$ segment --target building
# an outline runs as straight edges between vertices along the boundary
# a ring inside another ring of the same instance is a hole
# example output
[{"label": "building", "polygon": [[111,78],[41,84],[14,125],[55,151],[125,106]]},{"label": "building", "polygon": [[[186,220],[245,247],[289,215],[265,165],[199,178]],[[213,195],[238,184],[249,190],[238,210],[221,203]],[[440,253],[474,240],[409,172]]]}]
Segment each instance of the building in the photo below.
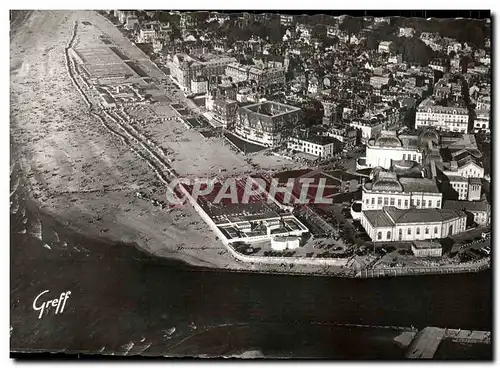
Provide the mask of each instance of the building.
[{"label": "building", "polygon": [[443,208],[448,209],[464,211],[468,216],[468,224],[472,224],[474,222],[481,226],[490,226],[491,207],[485,199],[484,199],[480,201],[464,201],[448,200],[444,203]]},{"label": "building", "polygon": [[175,54],[167,64],[170,70],[170,74],[184,91],[190,92],[191,86],[191,80],[195,77],[202,76],[208,78],[212,76],[217,76],[224,75],[225,71],[227,65],[236,61],[235,57],[219,57],[211,55],[206,55],[196,58],[186,54]]},{"label": "building", "polygon": [[438,189],[437,185],[433,180],[426,178],[409,178],[403,177],[398,179],[394,172],[388,172],[381,170],[377,170],[371,182],[366,182],[362,187],[362,210],[377,210],[381,209],[385,206],[392,206],[399,209],[430,208],[435,208],[440,209],[442,204],[442,194]]},{"label": "building", "polygon": [[417,257],[442,257],[442,246],[439,242],[427,241],[413,241],[411,247],[412,253]]},{"label": "building", "polygon": [[479,97],[476,104],[476,109],[478,110],[491,111],[491,100],[490,96],[479,96]]},{"label": "building", "polygon": [[289,139],[287,147],[293,150],[306,153],[320,158],[330,157],[341,150],[342,146],[341,142],[334,138],[324,136],[314,135],[306,135],[308,136],[296,137],[292,137]]},{"label": "building", "polygon": [[271,239],[271,248],[276,251],[283,251],[288,249],[290,250],[297,249],[300,245],[300,238],[293,236],[276,236]]},{"label": "building", "polygon": [[276,147],[283,143],[287,142],[293,128],[299,124],[301,109],[296,107],[276,102],[268,101],[263,102],[250,105],[239,108],[237,122],[235,128],[235,133],[242,139],[267,147]]},{"label": "building", "polygon": [[474,128],[475,131],[483,131],[490,132],[490,126],[489,128],[490,120],[490,111],[488,110],[480,110],[476,109],[475,111]]},{"label": "building", "polygon": [[464,133],[468,133],[469,127],[469,116],[467,108],[457,107],[437,106],[432,99],[426,99],[417,107],[415,122],[415,129],[429,127],[433,127],[438,130]]},{"label": "building", "polygon": [[265,86],[275,84],[284,84],[286,80],[285,74],[287,69],[282,65],[284,64],[266,63],[259,67],[254,65],[250,66],[237,63],[232,63],[226,66],[225,75],[232,78],[233,82],[250,81],[254,81],[257,85],[261,85]]},{"label": "building", "polygon": [[213,106],[213,119],[219,123],[225,128],[234,126],[236,122],[238,109],[238,105],[236,101],[229,100],[215,99]]},{"label": "building", "polygon": [[399,30],[399,37],[411,37],[414,35],[415,29],[410,27],[400,27]]},{"label": "building", "polygon": [[208,92],[208,80],[204,77],[200,76],[196,76],[192,78],[191,83],[191,92],[196,95],[197,94],[204,94]]},{"label": "building", "polygon": [[378,50],[379,53],[391,53],[393,47],[393,43],[390,41],[383,41],[379,43]]},{"label": "building", "polygon": [[378,166],[388,170],[393,165],[393,161],[411,161],[419,163],[422,163],[422,157],[423,151],[419,144],[419,142],[414,140],[401,140],[395,131],[389,131],[383,130],[377,138],[369,140],[366,145],[366,166],[374,168]]},{"label": "building", "polygon": [[136,15],[128,15],[125,22],[125,29],[130,30],[134,30],[136,26],[137,28],[139,25],[139,21]]},{"label": "building", "polygon": [[[387,126],[386,122],[374,119],[375,120],[369,120],[357,119],[351,121],[348,125],[356,129],[360,132],[361,143],[367,143],[371,139],[379,135],[383,129]],[[341,117],[344,118],[344,116]]]},{"label": "building", "polygon": [[370,78],[370,85],[371,85],[376,89],[380,89],[384,86],[388,85],[389,83],[390,77],[388,76],[373,76],[371,77]]},{"label": "building", "polygon": [[291,26],[294,24],[294,17],[293,15],[281,14],[280,15],[280,24],[286,27]]},{"label": "building", "polygon": [[443,167],[443,174],[449,178],[451,177],[460,176],[464,178],[478,178],[482,179],[484,176],[484,168],[474,161],[472,160],[456,161],[452,160],[446,167]]},{"label": "building", "polygon": [[152,25],[151,28],[141,28],[139,32],[138,41],[140,43],[151,43],[155,40],[156,36],[156,31]]},{"label": "building", "polygon": [[466,214],[461,211],[449,209],[437,209],[433,208],[419,209],[401,210],[394,207],[384,207],[380,210],[372,210],[362,211],[361,223],[373,242],[413,241],[418,240],[438,239],[461,233],[466,230]]},{"label": "building", "polygon": [[353,149],[357,145],[358,141],[358,130],[349,126],[343,127],[334,125],[329,127],[327,131],[322,133],[321,135],[337,139],[338,141],[342,142],[342,149]]}]

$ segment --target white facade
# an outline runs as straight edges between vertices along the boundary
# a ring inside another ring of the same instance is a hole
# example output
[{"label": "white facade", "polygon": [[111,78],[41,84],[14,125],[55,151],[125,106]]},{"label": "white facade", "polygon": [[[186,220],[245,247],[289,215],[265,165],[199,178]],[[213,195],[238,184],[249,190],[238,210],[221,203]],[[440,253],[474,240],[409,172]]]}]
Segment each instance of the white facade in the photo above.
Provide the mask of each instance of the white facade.
[{"label": "white facade", "polygon": [[386,124],[382,122],[373,124],[366,124],[362,122],[357,121],[353,121],[348,124],[352,127],[357,129],[361,131],[361,142],[365,142],[372,138],[376,136],[385,128]]},{"label": "white facade", "polygon": [[191,82],[191,92],[194,94],[203,94],[208,92],[208,82],[206,79],[202,78],[193,78]]},{"label": "white facade", "polygon": [[417,108],[415,123],[415,129],[429,127],[433,127],[439,130],[450,131],[464,133],[468,133],[469,116],[466,108],[424,105]]},{"label": "white facade", "polygon": [[373,168],[379,166],[385,169],[390,169],[393,161],[398,161],[403,160],[412,161],[420,163],[422,162],[422,153],[421,149],[417,147],[387,146],[377,144],[377,139],[374,143],[371,139],[366,146],[366,165]]},{"label": "white facade", "polygon": [[329,139],[326,139],[322,137],[300,138],[293,137],[288,140],[287,148],[306,153],[319,157],[328,157],[333,155],[337,151],[335,143]]},{"label": "white facade", "polygon": [[433,244],[431,243],[423,244],[418,242],[416,243],[412,243],[411,249],[413,253],[416,257],[441,257],[442,255],[442,246],[438,243]]},{"label": "white facade", "polygon": [[138,41],[140,43],[152,43],[156,37],[156,31],[153,29],[141,29],[139,34]]},{"label": "white facade", "polygon": [[[410,214],[413,220],[406,221],[397,218],[393,219],[385,210],[367,211],[362,211],[361,223],[373,242],[412,241],[419,240],[438,239],[443,238],[463,232],[466,227],[466,216],[464,212],[460,211],[431,209],[419,210],[417,209],[398,212],[398,216],[403,212]],[[441,212],[445,213],[451,211],[451,216],[447,216],[446,220],[439,219],[435,214]]]},{"label": "white facade", "polygon": [[458,166],[452,170],[443,171],[444,174],[449,177],[452,176],[460,176],[466,178],[484,178],[484,168],[471,161],[459,167]]},{"label": "white facade", "polygon": [[300,245],[300,239],[296,237],[292,237],[276,236],[271,239],[271,248],[276,251],[283,251],[289,249],[294,250],[292,249],[297,249]]},{"label": "white facade", "polygon": [[489,126],[490,122],[490,111],[488,110],[477,110],[476,108],[476,117],[474,121],[474,129],[477,130],[484,130],[489,132],[490,128]]},{"label": "white facade", "polygon": [[378,48],[378,52],[381,53],[385,52],[386,53],[390,53],[391,49],[392,43],[391,41],[382,41],[381,43],[380,41]]}]

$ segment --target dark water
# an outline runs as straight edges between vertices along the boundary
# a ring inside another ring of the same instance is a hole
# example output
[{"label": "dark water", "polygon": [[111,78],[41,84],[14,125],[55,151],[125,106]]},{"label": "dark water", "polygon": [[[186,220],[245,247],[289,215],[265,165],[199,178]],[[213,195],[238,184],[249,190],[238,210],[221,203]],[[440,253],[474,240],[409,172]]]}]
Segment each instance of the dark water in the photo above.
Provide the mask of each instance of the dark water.
[{"label": "dark water", "polygon": [[[10,200],[21,205],[19,211],[11,216],[11,349],[16,351],[37,350],[118,353],[128,351],[133,343],[130,353],[181,355],[200,354],[231,355],[255,349],[267,356],[386,358],[399,358],[404,352],[391,341],[397,334],[390,330],[335,327],[327,324],[352,324],[424,327],[430,326],[491,330],[491,271],[474,274],[412,277],[366,280],[215,272],[193,268],[176,261],[156,259],[147,255],[130,245],[106,243],[69,232],[64,226],[43,214],[22,198],[22,185]],[[71,293],[63,314],[55,315],[51,312],[40,319],[32,307],[33,300],[41,292],[48,289],[53,299],[69,289]],[[43,230],[43,242],[27,234],[16,234],[24,228],[22,213],[24,207],[30,224],[39,215]],[[225,326],[204,332],[206,326]],[[59,241],[55,238],[54,230],[59,234]],[[47,242],[51,249],[42,246]]]}]

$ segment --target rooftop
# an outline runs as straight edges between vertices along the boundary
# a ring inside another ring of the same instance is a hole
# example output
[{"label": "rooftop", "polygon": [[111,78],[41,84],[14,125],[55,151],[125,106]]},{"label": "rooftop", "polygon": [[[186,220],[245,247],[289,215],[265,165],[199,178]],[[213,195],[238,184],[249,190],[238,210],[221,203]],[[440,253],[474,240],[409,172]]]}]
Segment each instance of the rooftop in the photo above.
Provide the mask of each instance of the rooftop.
[{"label": "rooftop", "polygon": [[436,242],[430,241],[413,241],[413,246],[417,249],[438,249],[442,248],[442,246],[439,242],[435,241]]},{"label": "rooftop", "polygon": [[407,178],[403,177],[399,179],[399,180],[405,192],[412,192],[435,193],[439,193],[439,191],[436,184],[433,180],[425,178]]},{"label": "rooftop", "polygon": [[443,209],[457,210],[464,211],[488,211],[490,206],[486,200],[476,201],[467,201],[451,200],[447,200],[443,205]]},{"label": "rooftop", "polygon": [[466,215],[461,211],[451,209],[447,210],[441,209],[427,209],[419,209],[401,210],[394,207],[384,207],[383,209],[394,222],[395,224],[418,223],[431,223],[444,221],[454,219]]},{"label": "rooftop", "polygon": [[282,103],[271,101],[267,101],[241,107],[242,110],[247,110],[250,112],[273,117],[292,112],[297,112],[301,110],[300,108],[294,106],[288,105]]}]

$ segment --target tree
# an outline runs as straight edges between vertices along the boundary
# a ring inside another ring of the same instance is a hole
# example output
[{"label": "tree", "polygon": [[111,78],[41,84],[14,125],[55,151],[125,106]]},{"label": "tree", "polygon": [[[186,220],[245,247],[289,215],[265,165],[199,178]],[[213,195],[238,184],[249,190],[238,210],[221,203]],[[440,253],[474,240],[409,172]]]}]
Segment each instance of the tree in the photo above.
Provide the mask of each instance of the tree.
[{"label": "tree", "polygon": [[342,23],[339,26],[340,29],[350,34],[356,34],[363,29],[364,23],[364,21],[362,17],[346,17]]},{"label": "tree", "polygon": [[327,28],[325,25],[321,24],[316,24],[314,27],[314,31],[313,33],[314,37],[315,37],[321,40],[325,40],[327,37]]}]

